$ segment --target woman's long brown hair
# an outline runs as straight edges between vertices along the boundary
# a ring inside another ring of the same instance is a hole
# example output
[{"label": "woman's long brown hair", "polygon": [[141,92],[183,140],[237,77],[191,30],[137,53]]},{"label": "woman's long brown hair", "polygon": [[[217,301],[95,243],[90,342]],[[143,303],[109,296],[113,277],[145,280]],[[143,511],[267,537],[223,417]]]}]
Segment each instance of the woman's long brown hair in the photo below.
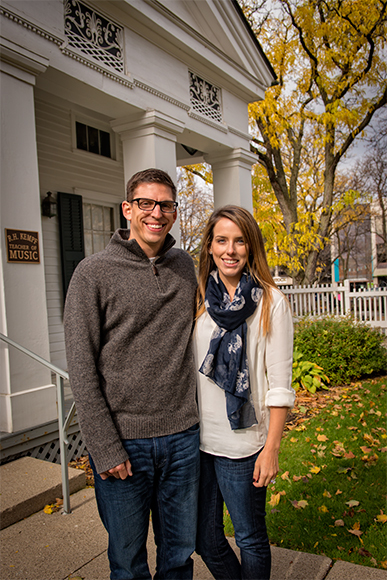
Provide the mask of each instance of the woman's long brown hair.
[{"label": "woman's long brown hair", "polygon": [[227,205],[214,211],[208,221],[203,235],[200,255],[199,270],[199,280],[197,296],[197,313],[196,318],[200,317],[205,311],[205,294],[207,282],[210,272],[216,268],[212,255],[209,252],[211,244],[213,240],[213,231],[216,224],[220,219],[225,218],[229,219],[238,226],[242,233],[244,241],[247,245],[249,254],[246,266],[253,277],[262,287],[263,291],[261,317],[260,321],[262,332],[264,336],[270,332],[270,309],[272,301],[272,288],[277,288],[269,269],[262,235],[258,225],[249,211],[241,207],[233,205]]}]

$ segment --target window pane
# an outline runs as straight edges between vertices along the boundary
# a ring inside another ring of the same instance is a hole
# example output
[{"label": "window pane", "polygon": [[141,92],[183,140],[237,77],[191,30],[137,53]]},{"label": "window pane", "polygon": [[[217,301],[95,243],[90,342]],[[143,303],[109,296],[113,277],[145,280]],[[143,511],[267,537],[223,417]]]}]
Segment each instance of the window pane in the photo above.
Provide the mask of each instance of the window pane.
[{"label": "window pane", "polygon": [[110,135],[109,133],[104,131],[100,131],[100,148],[101,146],[100,153],[101,155],[107,157],[111,158],[110,139]]},{"label": "window pane", "polygon": [[85,255],[86,257],[92,255],[93,253],[92,240],[92,236],[91,232],[86,232],[84,233],[85,247]]},{"label": "window pane", "polygon": [[93,223],[92,229],[95,231],[102,231],[103,229],[103,208],[102,206],[92,205],[92,225]]},{"label": "window pane", "polygon": [[104,230],[108,232],[112,232],[113,230],[113,213],[112,208],[106,207],[103,208],[104,216]]},{"label": "window pane", "polygon": [[105,245],[104,234],[93,232],[93,247],[94,253],[101,251],[105,248]]},{"label": "window pane", "polygon": [[98,130],[92,127],[87,126],[88,131],[88,135],[89,145],[88,150],[93,153],[99,154],[99,153]]},{"label": "window pane", "polygon": [[76,132],[77,148],[82,150],[86,150],[87,152],[87,126],[81,123],[77,122],[76,123]]},{"label": "window pane", "polygon": [[90,230],[92,229],[91,222],[91,205],[89,204],[84,203],[83,206],[83,215],[84,229],[86,230]]}]

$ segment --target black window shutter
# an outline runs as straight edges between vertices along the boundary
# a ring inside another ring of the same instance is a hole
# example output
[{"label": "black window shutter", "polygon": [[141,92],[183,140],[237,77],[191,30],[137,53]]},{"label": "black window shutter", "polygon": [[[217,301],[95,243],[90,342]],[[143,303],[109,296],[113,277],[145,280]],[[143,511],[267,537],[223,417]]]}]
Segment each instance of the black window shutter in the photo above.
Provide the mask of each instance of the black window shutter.
[{"label": "black window shutter", "polygon": [[72,275],[79,262],[85,257],[84,244],[83,216],[82,203],[82,196],[78,195],[58,192],[57,196],[58,204],[58,213],[60,229],[61,258],[62,266],[62,278],[64,297],[66,296],[68,286]]}]

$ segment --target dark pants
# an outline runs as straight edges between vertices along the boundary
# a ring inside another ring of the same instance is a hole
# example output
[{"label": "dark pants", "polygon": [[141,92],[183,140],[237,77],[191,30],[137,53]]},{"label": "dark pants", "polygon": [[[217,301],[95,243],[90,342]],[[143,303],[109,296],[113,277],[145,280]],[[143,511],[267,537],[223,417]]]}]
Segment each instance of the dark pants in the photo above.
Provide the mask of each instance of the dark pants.
[{"label": "dark pants", "polygon": [[194,552],[197,518],[197,503],[199,476],[199,426],[197,425],[183,432],[167,436],[147,439],[123,440],[123,444],[128,453],[134,475],[123,480],[110,477],[104,481],[96,472],[91,458],[91,464],[94,470],[96,498],[101,519],[109,534],[108,554],[112,580],[150,579],[151,575],[148,567],[146,546],[150,514],[152,510],[152,521],[157,549],[157,566],[155,578],[162,579],[191,580],[193,575],[193,562],[190,556]]},{"label": "dark pants", "polygon": [[[271,563],[271,555],[265,520],[266,488],[257,488],[253,486],[253,475],[254,465],[258,454],[242,459],[230,459],[201,452],[201,470],[199,496],[199,510],[197,544],[197,551],[216,580],[266,580],[270,579]],[[229,512],[234,526],[236,543],[241,552],[241,564],[224,535],[223,520],[223,505],[224,501]]]}]

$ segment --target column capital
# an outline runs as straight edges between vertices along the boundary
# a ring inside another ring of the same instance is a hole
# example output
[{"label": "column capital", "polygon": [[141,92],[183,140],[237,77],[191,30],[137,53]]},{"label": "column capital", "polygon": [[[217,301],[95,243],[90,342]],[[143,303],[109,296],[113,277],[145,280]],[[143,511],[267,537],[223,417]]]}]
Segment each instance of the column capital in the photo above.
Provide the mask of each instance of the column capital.
[{"label": "column capital", "polygon": [[205,155],[205,161],[209,163],[213,167],[218,169],[242,166],[250,170],[252,166],[258,162],[257,156],[248,150],[241,148],[235,148],[228,152],[216,153],[212,154],[212,153]]},{"label": "column capital", "polygon": [[44,72],[49,67],[49,60],[42,56],[16,44],[10,40],[3,37],[0,40],[0,61],[1,71],[34,86],[36,76]]},{"label": "column capital", "polygon": [[150,110],[140,116],[132,116],[114,120],[110,123],[114,131],[120,134],[122,140],[134,139],[140,137],[144,137],[150,135],[156,135],[175,142],[178,135],[184,131],[185,124],[177,119],[155,110]]}]

